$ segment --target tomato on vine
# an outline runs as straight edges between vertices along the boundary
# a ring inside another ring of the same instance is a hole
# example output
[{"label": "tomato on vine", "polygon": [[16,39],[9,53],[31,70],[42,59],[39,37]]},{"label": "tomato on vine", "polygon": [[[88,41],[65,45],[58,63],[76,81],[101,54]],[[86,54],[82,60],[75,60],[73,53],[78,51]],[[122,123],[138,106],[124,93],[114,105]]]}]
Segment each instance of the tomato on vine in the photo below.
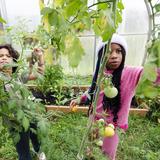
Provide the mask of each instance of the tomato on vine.
[{"label": "tomato on vine", "polygon": [[97,146],[102,147],[103,145],[103,141],[101,140],[97,140],[96,143]]},{"label": "tomato on vine", "polygon": [[104,134],[105,137],[110,137],[114,136],[115,133],[114,126],[113,124],[107,124],[109,125],[105,127]]},{"label": "tomato on vine", "polygon": [[104,87],[104,92],[105,96],[109,98],[113,98],[117,96],[118,92],[117,88],[116,88],[113,86],[109,86],[105,88]]},{"label": "tomato on vine", "polygon": [[117,88],[115,87],[114,86],[112,82],[112,75],[104,75],[107,76],[103,79],[104,85],[104,92],[105,96],[109,98],[113,98],[117,96],[118,92]]}]

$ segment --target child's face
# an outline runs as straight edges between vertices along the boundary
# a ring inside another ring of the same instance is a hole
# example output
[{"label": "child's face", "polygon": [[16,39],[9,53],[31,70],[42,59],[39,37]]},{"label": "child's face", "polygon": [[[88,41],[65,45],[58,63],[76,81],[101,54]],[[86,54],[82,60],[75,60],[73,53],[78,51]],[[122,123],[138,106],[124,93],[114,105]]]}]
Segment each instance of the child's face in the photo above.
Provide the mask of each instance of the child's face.
[{"label": "child's face", "polygon": [[120,45],[113,43],[111,45],[111,50],[109,56],[109,58],[107,64],[107,68],[114,70],[118,68],[120,65],[122,61],[122,50],[120,46]]},{"label": "child's face", "polygon": [[4,69],[4,65],[13,63],[13,57],[10,55],[8,50],[4,48],[1,48],[0,51],[0,70],[3,70]]}]

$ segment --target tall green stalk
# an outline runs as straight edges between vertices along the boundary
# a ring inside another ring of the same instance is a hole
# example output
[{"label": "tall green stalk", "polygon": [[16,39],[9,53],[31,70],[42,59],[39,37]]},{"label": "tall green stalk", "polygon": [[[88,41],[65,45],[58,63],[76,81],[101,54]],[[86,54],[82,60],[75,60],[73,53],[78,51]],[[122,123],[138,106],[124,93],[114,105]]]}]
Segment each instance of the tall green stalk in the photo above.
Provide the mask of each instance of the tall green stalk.
[{"label": "tall green stalk", "polygon": [[[103,54],[101,55],[104,55],[100,68],[98,75],[97,83],[97,87],[95,92],[95,96],[93,100],[93,112],[89,119],[88,118],[87,128],[82,140],[81,143],[79,151],[77,155],[77,159],[79,160],[83,160],[83,155],[84,149],[88,135],[90,132],[92,128],[94,122],[94,118],[96,114],[96,108],[99,95],[100,91],[100,84],[103,77],[103,72],[105,68],[108,57],[108,53],[109,49],[110,39],[108,41],[106,52],[103,48]],[[114,25],[115,27],[116,19],[116,8],[117,0],[115,0],[113,3],[113,13],[115,14],[114,19]]]}]

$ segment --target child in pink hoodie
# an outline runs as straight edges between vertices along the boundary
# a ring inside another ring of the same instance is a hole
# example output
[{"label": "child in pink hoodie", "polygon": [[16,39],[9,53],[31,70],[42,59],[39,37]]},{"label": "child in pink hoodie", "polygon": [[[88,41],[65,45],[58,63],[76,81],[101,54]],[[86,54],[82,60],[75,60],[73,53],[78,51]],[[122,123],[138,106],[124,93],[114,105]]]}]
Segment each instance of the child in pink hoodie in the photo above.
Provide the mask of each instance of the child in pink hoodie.
[{"label": "child in pink hoodie", "polygon": [[[125,40],[120,36],[116,34],[113,34],[110,45],[110,51],[109,56],[104,73],[105,74],[112,74],[112,82],[114,86],[118,89],[118,95],[114,98],[110,98],[106,97],[103,90],[101,90],[99,96],[97,104],[96,111],[98,113],[101,113],[105,111],[108,115],[105,119],[107,123],[112,123],[116,127],[118,127],[124,130],[128,129],[128,120],[129,110],[132,98],[134,94],[135,89],[138,82],[143,69],[142,67],[134,67],[124,66],[126,53],[127,53],[127,44]],[[112,137],[103,139],[103,143],[102,150],[107,156],[111,160],[115,160],[117,148],[119,142],[119,138],[117,133]],[[93,93],[96,86],[96,81],[98,73],[100,61],[104,47],[105,49],[106,47],[105,43],[102,43],[99,48],[98,50],[98,54],[99,58],[97,63],[99,63],[96,67],[95,75],[94,75],[93,79],[92,84],[88,92],[91,96],[92,99],[93,97]],[[85,93],[81,98],[81,103],[88,101],[88,97]],[[77,100],[73,100],[69,106],[73,106],[77,104]],[[102,118],[99,114],[94,118],[98,119]]]}]

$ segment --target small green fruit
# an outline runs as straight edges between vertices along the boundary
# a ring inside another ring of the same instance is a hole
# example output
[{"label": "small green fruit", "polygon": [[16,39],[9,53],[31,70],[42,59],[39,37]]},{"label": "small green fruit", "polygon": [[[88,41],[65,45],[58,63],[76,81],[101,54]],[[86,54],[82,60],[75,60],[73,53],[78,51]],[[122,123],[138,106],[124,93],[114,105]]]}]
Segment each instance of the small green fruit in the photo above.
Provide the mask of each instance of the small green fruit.
[{"label": "small green fruit", "polygon": [[98,140],[96,143],[97,146],[102,147],[103,143],[103,141],[102,140]]},{"label": "small green fruit", "polygon": [[114,129],[115,129],[114,125],[111,123],[109,123],[108,126],[109,127],[113,128]]},{"label": "small green fruit", "polygon": [[104,87],[104,92],[105,96],[109,98],[113,98],[117,96],[118,92],[117,88],[116,88],[113,86],[109,86],[105,88]]},{"label": "small green fruit", "polygon": [[98,120],[98,123],[101,124],[105,124],[105,122],[103,118],[102,118]]}]

